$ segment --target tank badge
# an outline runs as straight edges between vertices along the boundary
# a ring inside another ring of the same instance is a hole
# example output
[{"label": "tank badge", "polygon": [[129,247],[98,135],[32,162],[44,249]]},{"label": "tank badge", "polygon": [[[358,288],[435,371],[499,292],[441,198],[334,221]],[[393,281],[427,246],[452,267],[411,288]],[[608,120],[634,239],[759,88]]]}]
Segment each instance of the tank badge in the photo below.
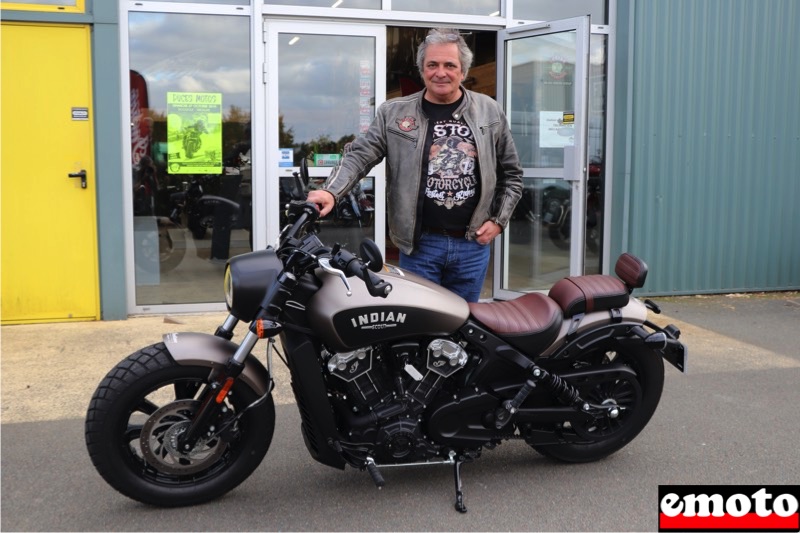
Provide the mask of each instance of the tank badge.
[{"label": "tank badge", "polygon": [[392,328],[405,322],[406,318],[406,313],[382,312],[363,313],[356,318],[351,318],[350,320],[354,328],[365,330],[378,330]]}]

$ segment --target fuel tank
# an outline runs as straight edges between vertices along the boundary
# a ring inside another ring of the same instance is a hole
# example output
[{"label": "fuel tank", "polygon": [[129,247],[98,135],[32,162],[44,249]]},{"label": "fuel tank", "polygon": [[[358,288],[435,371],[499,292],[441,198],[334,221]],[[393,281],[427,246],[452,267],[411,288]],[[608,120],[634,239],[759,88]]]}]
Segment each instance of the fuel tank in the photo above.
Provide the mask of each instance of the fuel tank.
[{"label": "fuel tank", "polygon": [[392,341],[411,336],[444,336],[454,332],[465,323],[469,315],[469,304],[459,296],[419,276],[387,264],[384,269],[376,274],[393,286],[391,293],[385,298],[371,296],[360,278],[349,278],[353,293],[348,298],[346,289],[341,279],[320,269],[316,273],[323,286],[307,303],[307,314],[310,325],[332,351],[349,351],[372,344]]}]

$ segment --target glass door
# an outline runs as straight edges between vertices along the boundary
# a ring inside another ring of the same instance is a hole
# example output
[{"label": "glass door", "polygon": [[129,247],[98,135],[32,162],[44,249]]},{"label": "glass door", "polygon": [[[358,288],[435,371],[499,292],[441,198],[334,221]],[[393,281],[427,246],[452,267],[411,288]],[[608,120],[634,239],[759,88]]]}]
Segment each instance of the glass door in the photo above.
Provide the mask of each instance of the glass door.
[{"label": "glass door", "polygon": [[590,18],[587,16],[524,26],[501,31],[498,36],[498,98],[504,105],[523,168],[524,192],[511,221],[494,248],[494,297],[503,299],[512,298],[520,293],[548,289],[558,278],[583,273],[587,169],[588,89]]},{"label": "glass door", "polygon": [[[267,114],[267,210],[266,217],[268,242],[274,242],[285,222],[283,209],[293,190],[300,186],[293,177],[303,158],[307,163],[311,180],[302,186],[308,189],[320,187],[340,160],[347,144],[366,131],[375,116],[375,111],[385,98],[386,31],[384,26],[349,25],[267,20],[265,24],[266,58],[265,67]],[[384,251],[385,241],[384,167],[383,162],[358,184],[321,223],[320,239],[327,244],[339,243],[356,252],[362,238],[372,238]]]}]

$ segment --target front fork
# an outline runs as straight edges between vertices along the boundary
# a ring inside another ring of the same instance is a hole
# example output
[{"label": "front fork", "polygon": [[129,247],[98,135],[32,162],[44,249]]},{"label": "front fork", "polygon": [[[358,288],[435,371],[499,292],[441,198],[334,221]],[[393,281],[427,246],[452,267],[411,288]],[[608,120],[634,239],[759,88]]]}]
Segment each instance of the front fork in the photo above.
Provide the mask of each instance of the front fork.
[{"label": "front fork", "polygon": [[[245,360],[259,339],[256,333],[248,331],[241,344],[224,368],[212,372],[210,382],[206,386],[200,396],[200,406],[188,429],[178,437],[178,445],[180,450],[187,452],[193,449],[199,440],[207,434],[208,428],[220,414],[224,403],[236,380],[245,368]],[[222,325],[217,331],[216,335],[225,338],[220,332],[226,325]]]},{"label": "front fork", "polygon": [[[282,331],[282,326],[276,319],[280,314],[285,303],[297,283],[297,278],[289,272],[284,271],[265,297],[257,319],[251,323],[245,336],[233,355],[222,369],[212,372],[209,383],[200,396],[200,406],[187,430],[178,436],[178,448],[186,453],[193,449],[204,435],[208,436],[208,429],[214,420],[218,418],[225,400],[236,380],[245,368],[245,361],[258,341],[263,338],[272,338]],[[233,334],[233,330],[238,323],[238,319],[230,315],[217,330],[215,335],[230,340]]]}]

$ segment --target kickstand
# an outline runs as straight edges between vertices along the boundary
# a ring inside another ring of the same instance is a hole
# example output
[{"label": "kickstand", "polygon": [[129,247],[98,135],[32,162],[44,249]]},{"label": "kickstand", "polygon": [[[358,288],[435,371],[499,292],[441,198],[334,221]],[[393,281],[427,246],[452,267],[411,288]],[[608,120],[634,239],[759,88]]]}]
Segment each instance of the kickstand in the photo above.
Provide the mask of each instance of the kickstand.
[{"label": "kickstand", "polygon": [[460,472],[461,466],[465,461],[462,455],[455,460],[454,467],[454,471],[456,495],[455,509],[461,513],[466,513],[467,509],[463,502],[463,495],[461,477]]}]

